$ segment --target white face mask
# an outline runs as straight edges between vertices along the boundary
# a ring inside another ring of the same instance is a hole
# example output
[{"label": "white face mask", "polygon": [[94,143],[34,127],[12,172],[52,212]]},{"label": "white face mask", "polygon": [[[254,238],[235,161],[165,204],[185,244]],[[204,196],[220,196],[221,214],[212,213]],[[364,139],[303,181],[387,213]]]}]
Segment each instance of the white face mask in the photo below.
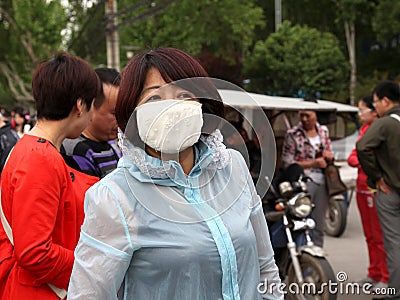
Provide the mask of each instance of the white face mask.
[{"label": "white face mask", "polygon": [[168,154],[173,154],[184,150],[196,143],[199,139],[203,123],[201,103],[195,101],[185,100],[162,100],[146,103],[141,105],[136,108],[137,114],[137,123],[140,139],[147,145],[157,151]]}]

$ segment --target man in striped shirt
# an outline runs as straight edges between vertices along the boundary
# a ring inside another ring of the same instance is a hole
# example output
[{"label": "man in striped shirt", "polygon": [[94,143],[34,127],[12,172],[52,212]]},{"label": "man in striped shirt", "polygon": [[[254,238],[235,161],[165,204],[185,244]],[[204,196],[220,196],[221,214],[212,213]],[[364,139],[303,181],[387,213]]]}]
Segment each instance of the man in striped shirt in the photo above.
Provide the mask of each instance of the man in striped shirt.
[{"label": "man in striped shirt", "polygon": [[67,164],[73,168],[89,175],[95,176],[102,178],[115,169],[122,153],[115,142],[118,126],[115,117],[115,107],[118,94],[120,79],[120,74],[114,69],[104,68],[95,69],[102,83],[102,91],[100,96],[95,99],[92,118],[89,124],[78,138],[74,139],[65,139],[62,146],[61,152]]}]

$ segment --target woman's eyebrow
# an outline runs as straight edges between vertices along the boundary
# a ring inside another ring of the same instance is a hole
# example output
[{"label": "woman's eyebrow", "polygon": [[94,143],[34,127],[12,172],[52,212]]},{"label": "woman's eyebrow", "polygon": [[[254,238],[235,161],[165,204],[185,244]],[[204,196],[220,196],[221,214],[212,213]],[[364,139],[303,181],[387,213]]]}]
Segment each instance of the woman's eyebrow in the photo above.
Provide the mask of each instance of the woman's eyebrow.
[{"label": "woman's eyebrow", "polygon": [[143,93],[149,90],[156,89],[158,89],[162,86],[151,86],[149,87],[148,87],[142,90],[142,91],[140,95],[143,95]]}]

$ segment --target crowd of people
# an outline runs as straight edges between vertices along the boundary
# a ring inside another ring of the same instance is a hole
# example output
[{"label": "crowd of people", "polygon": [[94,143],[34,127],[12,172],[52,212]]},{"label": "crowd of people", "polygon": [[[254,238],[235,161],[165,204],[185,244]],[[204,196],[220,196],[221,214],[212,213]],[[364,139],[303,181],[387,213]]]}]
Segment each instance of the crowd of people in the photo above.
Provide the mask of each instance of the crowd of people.
[{"label": "crowd of people", "polygon": [[[14,142],[6,157],[1,178],[0,275],[0,299],[64,299],[68,294],[68,299],[283,299],[279,276],[260,199],[257,195],[251,175],[241,154],[225,146],[218,126],[223,118],[224,108],[216,87],[207,79],[208,75],[196,59],[181,50],[170,48],[158,48],[139,54],[132,58],[121,74],[110,68],[94,69],[84,60],[66,53],[58,54],[38,66],[32,77],[32,89],[36,107],[36,120],[29,131],[25,132],[26,122],[15,117]],[[119,146],[115,144],[118,129]],[[260,288],[260,284],[272,286]]]},{"label": "crowd of people", "polygon": [[[283,299],[279,275],[260,198],[255,189],[254,180],[260,172],[262,154],[256,133],[250,139],[240,122],[233,124],[224,122],[224,107],[219,93],[198,61],[183,51],[173,48],[158,48],[135,55],[121,73],[111,68],[93,69],[84,59],[65,53],[60,53],[39,65],[32,74],[32,91],[36,108],[35,118],[31,118],[25,109],[17,108],[10,113],[2,108],[0,116],[1,212],[0,241],[0,299],[79,299]],[[393,299],[400,299],[400,173],[400,140],[396,136],[400,130],[400,91],[397,82],[386,81],[377,85],[373,92],[359,101],[360,137],[348,160],[349,165],[358,168],[357,199],[370,258],[367,277],[359,283],[370,283],[377,287],[395,287],[398,293]],[[319,124],[317,112],[303,109],[299,114],[299,123],[287,131],[282,152],[282,169],[297,163],[312,180],[306,184],[315,207],[311,215],[317,224],[312,237],[316,245],[323,248],[325,216],[329,198],[326,187],[324,169],[335,160],[327,127]],[[259,289],[265,282],[270,286]]]}]

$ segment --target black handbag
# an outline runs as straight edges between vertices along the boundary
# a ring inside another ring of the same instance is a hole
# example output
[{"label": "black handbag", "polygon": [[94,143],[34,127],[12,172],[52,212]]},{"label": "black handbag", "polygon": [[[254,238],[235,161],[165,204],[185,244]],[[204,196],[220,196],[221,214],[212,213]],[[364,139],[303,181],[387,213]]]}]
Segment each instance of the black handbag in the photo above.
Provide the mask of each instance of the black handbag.
[{"label": "black handbag", "polygon": [[341,194],[347,191],[347,187],[343,182],[340,176],[339,168],[335,165],[333,163],[329,163],[325,170],[325,176],[326,186],[328,194],[330,197],[336,195]]}]

